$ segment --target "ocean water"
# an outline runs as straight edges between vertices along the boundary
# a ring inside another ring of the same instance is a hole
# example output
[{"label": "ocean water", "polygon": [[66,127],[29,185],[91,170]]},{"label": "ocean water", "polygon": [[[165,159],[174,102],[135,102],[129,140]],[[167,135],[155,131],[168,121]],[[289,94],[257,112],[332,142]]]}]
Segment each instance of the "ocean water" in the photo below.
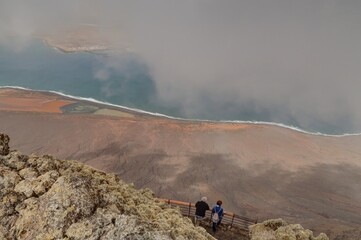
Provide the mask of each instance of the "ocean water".
[{"label": "ocean water", "polygon": [[152,99],[155,95],[155,88],[154,83],[148,74],[146,66],[139,61],[136,56],[129,54],[121,58],[117,58],[117,61],[121,61],[121,69],[111,66],[112,56],[106,53],[76,53],[68,54],[62,53],[46,45],[41,40],[34,40],[28,46],[23,49],[15,51],[13,49],[0,46],[0,86],[16,86],[39,90],[47,90],[58,91],[67,94],[77,96],[93,98],[98,100],[131,107],[152,110],[158,110],[152,103]]},{"label": "ocean water", "polygon": [[[181,104],[168,104],[159,100],[157,94],[155,82],[152,78],[146,65],[136,54],[121,54],[115,55],[109,52],[86,53],[76,53],[66,54],[46,45],[40,40],[32,40],[24,49],[18,50],[0,45],[0,86],[17,86],[36,90],[55,91],[69,95],[87,98],[92,98],[104,102],[142,110],[149,112],[158,113],[177,118],[220,121],[272,122],[268,110],[261,111],[254,111],[251,104],[240,108],[239,103],[218,103],[218,107],[209,99],[204,107],[205,111],[199,114],[195,113],[191,116],[184,115],[181,108]],[[309,129],[302,129],[294,119],[286,122],[280,122],[276,124],[303,130],[307,132],[329,134],[344,134],[348,129],[344,126],[338,128],[331,124],[323,123],[317,123]]]}]

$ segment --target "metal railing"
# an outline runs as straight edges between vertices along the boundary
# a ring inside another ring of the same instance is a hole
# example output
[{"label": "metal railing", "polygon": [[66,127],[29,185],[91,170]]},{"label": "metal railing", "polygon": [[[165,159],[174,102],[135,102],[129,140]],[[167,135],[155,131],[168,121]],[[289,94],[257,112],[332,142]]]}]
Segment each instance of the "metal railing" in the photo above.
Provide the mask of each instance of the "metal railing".
[{"label": "metal railing", "polygon": [[[249,226],[257,223],[257,220],[252,219],[238,215],[234,213],[226,211],[224,211],[224,215],[222,219],[222,224],[228,225],[230,228],[235,227],[239,228],[239,229],[247,231],[249,230]],[[160,200],[167,203],[172,206],[176,206],[179,207],[183,216],[192,217],[194,217],[196,208],[195,209],[195,204],[191,203],[183,202],[175,200],[167,199],[158,199]],[[206,219],[211,219],[211,211],[206,211]]]}]

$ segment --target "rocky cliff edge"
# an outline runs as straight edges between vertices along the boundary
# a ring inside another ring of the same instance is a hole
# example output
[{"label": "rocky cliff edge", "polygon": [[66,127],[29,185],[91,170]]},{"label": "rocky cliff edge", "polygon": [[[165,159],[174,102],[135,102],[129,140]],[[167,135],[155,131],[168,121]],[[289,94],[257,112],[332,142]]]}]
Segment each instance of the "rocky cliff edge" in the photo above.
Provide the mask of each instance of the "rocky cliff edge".
[{"label": "rocky cliff edge", "polygon": [[200,227],[194,227],[190,220],[181,216],[180,212],[155,199],[149,189],[137,190],[131,185],[124,183],[115,175],[102,172],[77,162],[60,160],[47,156],[23,155],[16,151],[9,151],[9,136],[0,133],[0,239],[116,239],[215,239]]}]

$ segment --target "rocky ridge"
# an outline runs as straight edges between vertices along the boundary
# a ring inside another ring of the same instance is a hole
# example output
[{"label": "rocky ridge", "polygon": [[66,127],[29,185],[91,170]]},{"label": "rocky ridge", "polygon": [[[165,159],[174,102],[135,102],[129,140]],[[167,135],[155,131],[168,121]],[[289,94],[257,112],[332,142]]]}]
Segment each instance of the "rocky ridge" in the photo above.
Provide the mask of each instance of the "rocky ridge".
[{"label": "rocky ridge", "polygon": [[108,174],[74,161],[59,160],[47,155],[40,157],[33,155],[27,156],[15,151],[9,151],[9,136],[0,133],[0,239],[163,239],[215,239],[202,228],[194,226],[189,219],[182,217],[179,211],[170,207],[154,198],[153,194],[149,189],[137,190],[131,185],[125,183],[113,174]]},{"label": "rocky ridge", "polygon": [[271,219],[258,224],[252,225],[250,228],[250,236],[252,240],[329,240],[326,234],[322,233],[317,237],[313,236],[313,232],[311,230],[305,229],[299,224],[289,224],[285,221],[281,219]]}]

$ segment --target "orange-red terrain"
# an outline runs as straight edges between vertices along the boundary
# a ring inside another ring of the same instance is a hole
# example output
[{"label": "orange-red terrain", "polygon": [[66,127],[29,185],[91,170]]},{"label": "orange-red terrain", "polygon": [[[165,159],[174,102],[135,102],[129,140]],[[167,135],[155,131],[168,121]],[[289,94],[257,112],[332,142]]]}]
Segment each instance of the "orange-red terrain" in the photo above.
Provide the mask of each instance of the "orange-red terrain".
[{"label": "orange-red terrain", "polygon": [[21,91],[17,92],[7,89],[2,89],[0,92],[0,109],[4,111],[17,111],[38,112],[61,113],[60,108],[66,105],[73,103],[73,101],[63,100],[56,96],[48,96],[35,92],[28,94],[21,94]]},{"label": "orange-red terrain", "polygon": [[[152,116],[87,102],[70,99],[52,94],[10,89],[1,89],[0,94],[0,131],[9,134],[12,139],[12,147],[25,153],[50,154],[58,158],[79,160],[104,171],[117,173],[125,180],[133,183],[139,188],[147,187],[153,190],[158,197],[194,202],[203,196],[207,196],[211,205],[218,199],[223,200],[225,209],[249,217],[263,219],[281,217],[293,223],[298,223],[317,232],[323,231],[333,238],[342,232],[361,226],[361,136],[329,137],[306,134],[280,127],[267,125],[181,121]],[[48,107],[42,106],[47,99],[58,103]],[[24,109],[42,109],[42,111],[23,112]]]}]

